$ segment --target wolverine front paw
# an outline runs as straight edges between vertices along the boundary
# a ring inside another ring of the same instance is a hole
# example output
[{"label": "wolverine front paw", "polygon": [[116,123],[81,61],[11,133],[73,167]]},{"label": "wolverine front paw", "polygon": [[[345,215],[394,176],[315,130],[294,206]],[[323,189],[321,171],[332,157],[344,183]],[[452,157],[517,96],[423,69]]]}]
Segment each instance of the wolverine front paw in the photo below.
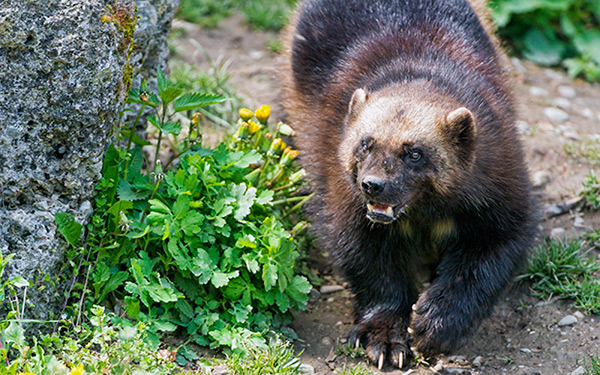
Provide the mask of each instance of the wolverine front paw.
[{"label": "wolverine front paw", "polygon": [[371,362],[377,366],[380,371],[386,362],[397,368],[402,368],[409,363],[412,356],[409,345],[410,343],[410,338],[407,331],[407,324],[402,322],[389,322],[385,321],[375,322],[371,321],[359,323],[354,326],[349,335],[349,342],[357,348],[361,345],[365,348],[366,353]]},{"label": "wolverine front paw", "polygon": [[412,321],[409,329],[413,337],[413,349],[427,357],[431,357],[440,354],[449,354],[456,350],[465,343],[472,333],[473,321],[470,315],[461,308],[460,303],[450,303],[441,296],[434,299],[425,295],[417,303],[413,308],[413,312]]}]

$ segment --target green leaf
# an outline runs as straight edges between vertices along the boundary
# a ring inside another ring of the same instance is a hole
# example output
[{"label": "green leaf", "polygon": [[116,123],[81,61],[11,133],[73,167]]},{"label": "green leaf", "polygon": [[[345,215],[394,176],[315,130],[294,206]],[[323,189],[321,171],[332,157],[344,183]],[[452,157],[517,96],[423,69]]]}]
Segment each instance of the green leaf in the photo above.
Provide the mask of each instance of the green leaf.
[{"label": "green leaf", "polygon": [[289,284],[285,292],[293,301],[298,301],[300,306],[305,306],[306,302],[308,299],[308,294],[312,288],[310,283],[304,276],[296,275]]},{"label": "green leaf", "polygon": [[172,86],[162,72],[159,67],[157,70],[157,86],[159,95],[163,102],[163,105],[167,105],[178,97],[184,91],[180,88]]},{"label": "green leaf", "polygon": [[2,338],[5,343],[12,343],[21,351],[25,344],[24,330],[16,321],[11,321],[9,325],[2,333]]},{"label": "green leaf", "polygon": [[9,285],[7,284],[14,285],[12,286],[19,288],[24,287],[28,287],[31,285],[30,284],[27,280],[20,276],[17,276],[13,278],[5,283],[5,285]]},{"label": "green leaf", "polygon": [[525,35],[523,41],[525,48],[524,57],[537,63],[545,66],[556,65],[561,61],[566,48],[564,44],[554,36],[550,37],[538,29],[530,29]]},{"label": "green leaf", "polygon": [[180,123],[178,122],[174,123],[172,122],[168,122],[163,126],[162,127],[162,131],[167,134],[178,135],[180,134],[182,127]]},{"label": "green leaf", "polygon": [[216,288],[220,288],[224,286],[228,283],[230,279],[237,277],[239,273],[236,269],[236,271],[228,273],[218,272],[213,273],[211,280],[211,282]]},{"label": "green leaf", "polygon": [[239,168],[246,168],[250,166],[252,164],[258,163],[261,159],[262,158],[260,154],[255,150],[252,150],[242,155],[238,161],[236,161],[234,165]]},{"label": "green leaf", "polygon": [[127,212],[127,211],[133,208],[133,203],[129,201],[123,200],[121,200],[117,202],[107,211],[111,216],[112,214],[117,223],[119,220],[120,212],[128,213]]},{"label": "green leaf", "polygon": [[135,201],[145,199],[151,195],[151,191],[145,185],[141,190],[139,185],[135,185],[124,179],[120,179],[117,190],[117,194],[118,198],[122,201]]},{"label": "green leaf", "polygon": [[273,287],[275,286],[278,278],[278,266],[270,263],[266,263],[263,267],[263,271],[262,278],[264,282],[264,286],[266,291],[268,291]]},{"label": "green leaf", "polygon": [[596,63],[600,65],[600,31],[596,30],[592,30],[594,31],[589,31],[578,34],[573,40],[574,43],[578,51],[583,55],[589,55]]},{"label": "green leaf", "polygon": [[[134,130],[132,137],[132,140],[133,144],[134,144],[141,147],[144,146],[152,145],[152,143],[148,141],[142,139],[136,135]],[[129,138],[132,132],[128,129],[122,128],[119,133],[126,139],[130,139]]]},{"label": "green leaf", "polygon": [[55,214],[55,223],[59,232],[61,233],[68,243],[74,247],[78,244],[83,229],[82,225],[76,222],[73,216],[67,213],[63,212],[59,212]]},{"label": "green leaf", "polygon": [[185,111],[190,110],[196,109],[210,105],[220,103],[226,100],[226,98],[220,95],[204,93],[192,92],[194,93],[188,93],[181,96],[176,100],[174,104],[174,108],[175,112]]},{"label": "green leaf", "polygon": [[125,271],[121,271],[111,275],[108,281],[102,286],[101,293],[98,299],[98,302],[102,301],[109,293],[115,290],[121,286],[129,277],[129,273]]},{"label": "green leaf", "polygon": [[158,320],[153,322],[154,327],[157,331],[166,332],[172,332],[176,330],[177,326],[174,325],[174,324],[167,321],[162,320]]}]

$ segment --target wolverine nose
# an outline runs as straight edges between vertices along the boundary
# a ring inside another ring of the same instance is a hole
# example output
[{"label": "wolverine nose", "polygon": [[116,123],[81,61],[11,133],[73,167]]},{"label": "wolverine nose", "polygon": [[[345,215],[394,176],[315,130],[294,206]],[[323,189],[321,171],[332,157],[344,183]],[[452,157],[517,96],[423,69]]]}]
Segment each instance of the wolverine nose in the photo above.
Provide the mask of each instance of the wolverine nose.
[{"label": "wolverine nose", "polygon": [[385,185],[384,181],[374,176],[366,176],[362,181],[361,185],[363,190],[368,196],[373,198],[378,196],[384,189]]}]

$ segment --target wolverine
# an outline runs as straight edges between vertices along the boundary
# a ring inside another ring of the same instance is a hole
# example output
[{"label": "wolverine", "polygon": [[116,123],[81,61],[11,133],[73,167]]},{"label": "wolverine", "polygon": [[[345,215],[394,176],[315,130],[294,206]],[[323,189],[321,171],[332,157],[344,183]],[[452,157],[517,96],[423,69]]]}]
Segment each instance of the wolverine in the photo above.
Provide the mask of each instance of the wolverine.
[{"label": "wolverine", "polygon": [[489,314],[502,293],[525,262],[537,228],[527,168],[515,125],[515,112],[507,60],[493,34],[483,0],[306,0],[299,5],[284,38],[284,105],[289,121],[296,129],[302,164],[310,175],[316,194],[310,210],[319,246],[328,251],[350,285],[354,296],[355,322],[349,336],[350,343],[363,346],[370,360],[381,369],[386,364],[403,369],[417,352],[427,356],[452,352],[465,343]]}]

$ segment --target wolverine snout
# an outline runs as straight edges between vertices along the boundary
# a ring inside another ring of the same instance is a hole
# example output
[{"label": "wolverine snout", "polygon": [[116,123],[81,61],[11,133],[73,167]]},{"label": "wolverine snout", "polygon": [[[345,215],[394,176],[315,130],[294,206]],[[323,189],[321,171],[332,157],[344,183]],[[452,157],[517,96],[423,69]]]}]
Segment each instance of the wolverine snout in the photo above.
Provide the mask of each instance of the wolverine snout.
[{"label": "wolverine snout", "polygon": [[373,199],[378,197],[384,190],[385,186],[385,182],[381,179],[374,176],[369,175],[364,177],[361,183],[361,186],[364,192],[368,197]]}]

